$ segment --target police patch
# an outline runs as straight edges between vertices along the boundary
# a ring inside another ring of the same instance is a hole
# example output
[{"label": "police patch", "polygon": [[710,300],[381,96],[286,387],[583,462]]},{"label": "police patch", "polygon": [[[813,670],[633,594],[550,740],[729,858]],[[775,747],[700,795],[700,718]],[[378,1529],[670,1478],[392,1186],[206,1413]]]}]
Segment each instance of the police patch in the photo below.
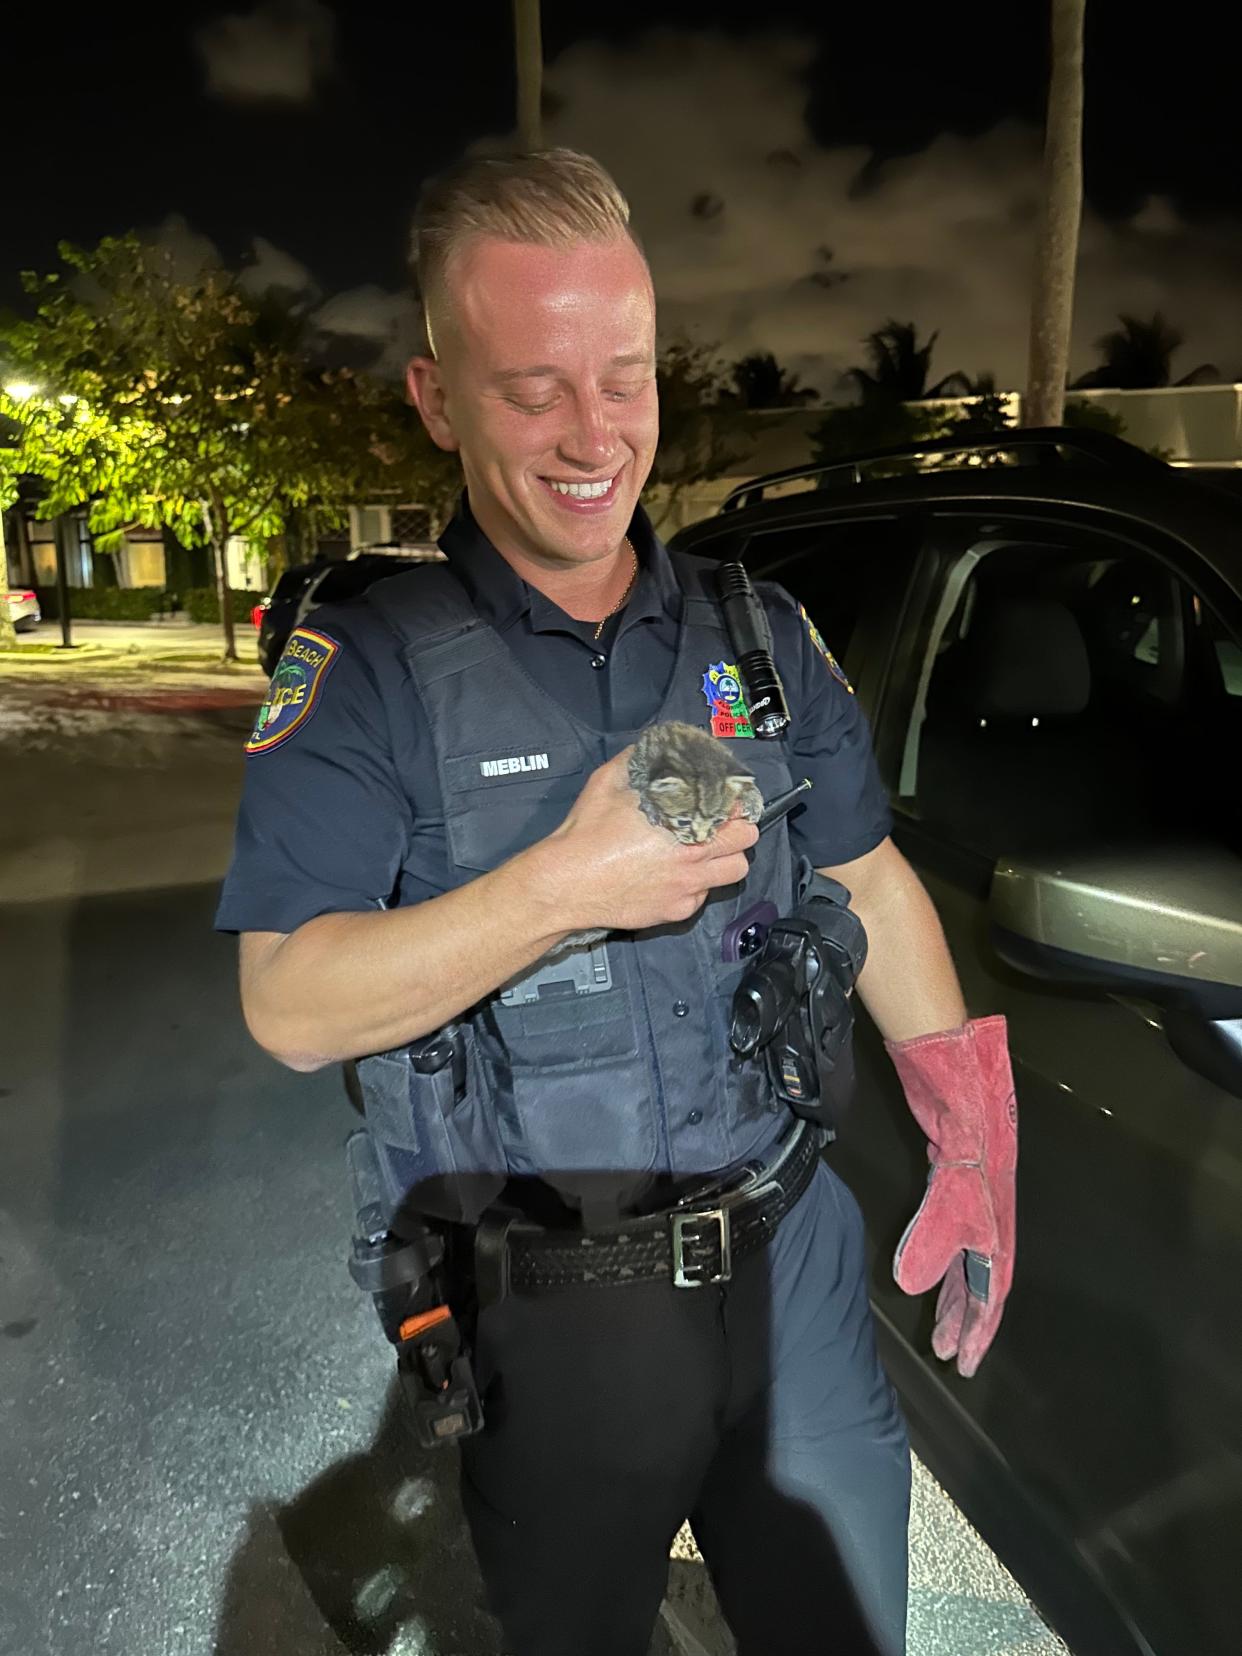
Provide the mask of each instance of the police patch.
[{"label": "police patch", "polygon": [[267,752],[285,741],[308,720],[315,708],[322,684],[340,649],[338,642],[320,632],[302,625],[291,634],[270,682],[266,698],[259,710],[254,728],[245,745],[247,755]]},{"label": "police patch", "polygon": [[827,646],[821,634],[804,607],[800,603],[799,611],[814,646],[824,659],[829,669],[850,694],[854,694],[854,689],[831,651]]},{"label": "police patch", "polygon": [[721,661],[708,667],[704,675],[702,689],[711,711],[711,730],[713,735],[723,738],[753,738],[754,734],[737,666]]}]

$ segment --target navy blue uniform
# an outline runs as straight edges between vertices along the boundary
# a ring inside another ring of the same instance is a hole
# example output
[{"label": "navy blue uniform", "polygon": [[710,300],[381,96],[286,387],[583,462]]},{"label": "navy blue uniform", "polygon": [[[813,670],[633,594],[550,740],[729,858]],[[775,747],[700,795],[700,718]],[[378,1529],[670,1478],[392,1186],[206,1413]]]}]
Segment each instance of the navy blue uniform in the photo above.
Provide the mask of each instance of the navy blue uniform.
[{"label": "navy blue uniform", "polygon": [[[440,895],[447,887],[443,817],[429,728],[411,691],[397,639],[365,599],[314,611],[313,626],[339,644],[304,726],[248,762],[235,854],[218,910],[220,930],[289,932],[321,913],[358,911]],[[630,531],[642,567],[631,600],[594,643],[595,624],[577,621],[519,579],[482,536],[464,503],[440,544],[477,606],[538,685],[582,720],[600,731],[637,729],[650,721],[663,701],[674,663],[678,591],[667,556],[640,510]],[[794,849],[818,866],[834,866],[867,853],[889,833],[890,818],[861,709],[843,682],[831,673],[792,602],[771,615],[775,646],[793,716],[793,767],[815,785],[789,825]]]},{"label": "navy blue uniform", "polygon": [[[892,1391],[877,1363],[864,1278],[861,1218],[852,1196],[824,1163],[767,1247],[743,1260],[729,1281],[687,1292],[662,1283],[568,1289],[498,1300],[479,1314],[475,1355],[488,1430],[463,1444],[463,1499],[490,1596],[516,1656],[645,1656],[665,1581],[669,1542],[689,1515],[743,1656],[804,1656],[830,1649],[895,1656],[904,1648],[909,1455]],[[314,611],[252,741],[235,855],[217,914],[221,930],[290,932],[319,914],[419,903],[457,884],[431,728],[376,587],[371,600]],[[521,581],[476,528],[465,501],[440,544],[475,608],[534,686],[532,706],[558,704],[603,754],[672,705],[683,598],[669,558],[640,510],[629,530],[641,567],[631,600],[600,636]],[[781,766],[815,786],[788,826],[792,853],[822,867],[847,863],[878,846],[891,826],[862,711],[798,604],[778,590],[766,594],[775,650],[794,724]],[[664,1130],[657,1164],[680,1173],[726,1128],[706,1118],[692,1078],[664,1075]],[[726,1130],[724,1157],[748,1155],[780,1128],[740,1115]],[[587,1123],[626,1105],[583,1095]],[[453,732],[464,753],[483,753],[488,732]],[[775,765],[774,744],[739,742],[757,761]]]}]

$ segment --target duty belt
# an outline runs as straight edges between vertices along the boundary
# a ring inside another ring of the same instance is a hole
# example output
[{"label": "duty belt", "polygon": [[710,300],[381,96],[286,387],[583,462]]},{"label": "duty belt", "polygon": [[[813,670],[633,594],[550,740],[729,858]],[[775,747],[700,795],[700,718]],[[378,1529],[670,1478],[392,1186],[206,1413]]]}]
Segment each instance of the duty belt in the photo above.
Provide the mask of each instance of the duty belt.
[{"label": "duty belt", "polygon": [[770,1165],[750,1164],[725,1182],[706,1185],[685,1195],[673,1209],[623,1222],[610,1228],[578,1233],[544,1228],[496,1210],[482,1216],[475,1237],[476,1282],[481,1305],[513,1293],[525,1294],[589,1284],[614,1285],[665,1280],[678,1288],[696,1288],[729,1282],[735,1263],[765,1245],[811,1182],[827,1135],[813,1123],[798,1121]]}]

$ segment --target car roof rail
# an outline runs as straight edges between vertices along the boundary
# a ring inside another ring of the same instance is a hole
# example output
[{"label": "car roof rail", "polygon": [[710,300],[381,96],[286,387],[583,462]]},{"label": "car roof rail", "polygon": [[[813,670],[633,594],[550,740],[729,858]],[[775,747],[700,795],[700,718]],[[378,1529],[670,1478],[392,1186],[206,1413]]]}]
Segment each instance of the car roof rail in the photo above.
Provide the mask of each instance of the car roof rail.
[{"label": "car roof rail", "polygon": [[865,453],[848,459],[788,469],[764,475],[735,487],[720,505],[720,512],[736,510],[761,502],[768,491],[791,482],[814,480],[817,489],[868,482],[865,471],[898,460],[957,453],[965,457],[965,465],[983,465],[989,455],[1013,455],[1015,464],[1037,464],[1082,459],[1121,469],[1166,468],[1165,462],[1112,434],[1078,427],[1045,427],[1003,430],[982,436],[956,437],[950,435]]}]

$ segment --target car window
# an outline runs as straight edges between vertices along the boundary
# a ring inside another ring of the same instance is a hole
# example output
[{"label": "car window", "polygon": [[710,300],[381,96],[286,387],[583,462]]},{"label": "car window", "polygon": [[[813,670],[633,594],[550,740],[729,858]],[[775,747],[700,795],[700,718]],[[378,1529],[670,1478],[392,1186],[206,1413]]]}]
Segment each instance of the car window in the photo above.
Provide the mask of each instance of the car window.
[{"label": "car window", "polygon": [[757,532],[750,537],[741,556],[751,574],[777,581],[804,605],[835,655],[849,666],[853,652],[851,648],[860,617],[879,592],[904,584],[913,565],[917,539],[910,524],[887,521],[791,527]]},{"label": "car window", "polygon": [[1220,619],[1196,597],[1193,603],[1194,623],[1214,661],[1219,674],[1222,692],[1229,697],[1242,697],[1242,645],[1228,633]]},{"label": "car window", "polygon": [[1123,842],[1212,837],[1242,850],[1242,792],[1234,759],[1242,733],[1242,700],[1221,681],[1229,672],[1237,681],[1238,644],[1200,597],[1152,556],[1086,536],[1035,545],[997,542],[973,549],[976,557],[936,643],[917,724],[912,790],[915,815],[956,843],[989,857],[1094,848]]},{"label": "car window", "polygon": [[398,573],[411,566],[402,559],[362,558],[343,561],[330,567],[315,589],[314,605],[344,601],[361,593],[379,579]]}]

